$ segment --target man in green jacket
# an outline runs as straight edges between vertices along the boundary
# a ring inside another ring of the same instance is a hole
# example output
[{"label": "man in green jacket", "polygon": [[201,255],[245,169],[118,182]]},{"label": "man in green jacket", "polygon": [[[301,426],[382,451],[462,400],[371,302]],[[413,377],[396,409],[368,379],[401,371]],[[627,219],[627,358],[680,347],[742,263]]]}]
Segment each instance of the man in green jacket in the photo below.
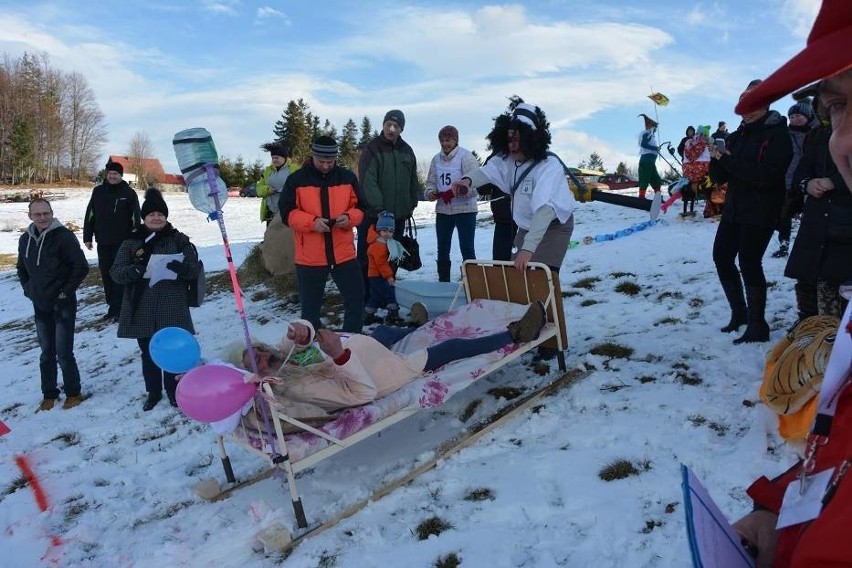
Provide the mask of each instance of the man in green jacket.
[{"label": "man in green jacket", "polygon": [[367,278],[367,233],[370,226],[375,223],[380,212],[387,211],[393,214],[395,219],[395,235],[402,235],[406,221],[412,214],[422,193],[422,187],[418,175],[416,158],[412,147],[400,137],[405,125],[405,116],[401,110],[389,110],[383,120],[382,132],[368,143],[362,151],[359,163],[359,179],[366,198],[366,215],[358,230],[357,255],[361,264],[366,290]]}]

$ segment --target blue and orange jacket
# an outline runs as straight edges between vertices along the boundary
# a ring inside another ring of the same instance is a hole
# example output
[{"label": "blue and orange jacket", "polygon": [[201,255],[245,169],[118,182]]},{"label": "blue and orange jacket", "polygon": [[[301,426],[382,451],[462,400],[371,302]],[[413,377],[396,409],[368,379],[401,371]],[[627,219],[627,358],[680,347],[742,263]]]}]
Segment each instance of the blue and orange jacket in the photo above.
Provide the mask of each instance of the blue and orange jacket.
[{"label": "blue and orange jacket", "polygon": [[[309,159],[305,165],[287,178],[279,203],[279,211],[285,224],[293,229],[295,244],[295,264],[306,266],[332,266],[355,259],[356,255],[352,230],[361,223],[364,217],[363,206],[364,201],[357,178],[352,171],[337,165],[326,174],[320,173]],[[345,213],[350,219],[350,227],[344,230],[334,225],[329,233],[314,232],[314,223],[317,218],[334,219]]]}]

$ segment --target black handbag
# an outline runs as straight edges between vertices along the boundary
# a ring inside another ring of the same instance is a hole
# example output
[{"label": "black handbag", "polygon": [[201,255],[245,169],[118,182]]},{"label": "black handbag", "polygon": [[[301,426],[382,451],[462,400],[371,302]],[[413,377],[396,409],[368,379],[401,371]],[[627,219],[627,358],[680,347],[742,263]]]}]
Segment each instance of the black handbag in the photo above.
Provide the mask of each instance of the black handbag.
[{"label": "black handbag", "polygon": [[399,267],[408,271],[416,271],[422,267],[422,262],[420,257],[419,246],[417,239],[417,230],[416,225],[410,216],[407,220],[406,227],[403,235],[398,238],[398,242],[402,245],[406,252],[399,261]]}]

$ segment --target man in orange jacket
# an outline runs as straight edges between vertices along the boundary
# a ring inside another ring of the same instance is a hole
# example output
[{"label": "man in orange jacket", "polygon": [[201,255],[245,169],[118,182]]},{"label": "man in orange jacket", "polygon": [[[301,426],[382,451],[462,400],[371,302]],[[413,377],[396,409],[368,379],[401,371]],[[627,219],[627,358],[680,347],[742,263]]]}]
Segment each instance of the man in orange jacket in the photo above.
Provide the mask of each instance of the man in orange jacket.
[{"label": "man in orange jacket", "polygon": [[279,209],[283,222],[295,232],[295,259],[302,318],[309,321],[317,329],[321,329],[320,315],[327,278],[330,273],[344,299],[344,314],[342,331],[360,333],[363,327],[364,307],[364,293],[363,282],[354,244],[353,228],[359,225],[364,218],[362,193],[356,176],[351,170],[337,165],[338,147],[336,141],[328,136],[320,136],[312,143],[312,155],[301,168],[287,178],[279,203]]}]

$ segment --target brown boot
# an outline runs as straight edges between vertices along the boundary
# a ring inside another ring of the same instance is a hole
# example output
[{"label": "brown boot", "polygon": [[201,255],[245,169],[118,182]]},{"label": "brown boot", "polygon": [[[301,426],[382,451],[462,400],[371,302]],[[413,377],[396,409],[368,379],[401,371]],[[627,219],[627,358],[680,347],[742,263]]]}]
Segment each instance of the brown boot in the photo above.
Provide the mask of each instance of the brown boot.
[{"label": "brown boot", "polygon": [[547,317],[544,305],[541,301],[534,301],[528,308],[523,317],[519,320],[509,323],[507,328],[515,343],[523,343],[531,341],[537,338],[541,330],[547,322]]},{"label": "brown boot", "polygon": [[416,327],[421,326],[428,322],[429,317],[426,306],[420,302],[415,302],[411,305],[409,317],[409,325]]},{"label": "brown boot", "polygon": [[67,396],[62,406],[64,410],[72,409],[82,403],[84,399],[82,395],[78,395],[74,396]]},{"label": "brown boot", "polygon": [[58,399],[45,398],[40,404],[36,412],[44,411],[48,411],[54,408],[54,407]]}]

